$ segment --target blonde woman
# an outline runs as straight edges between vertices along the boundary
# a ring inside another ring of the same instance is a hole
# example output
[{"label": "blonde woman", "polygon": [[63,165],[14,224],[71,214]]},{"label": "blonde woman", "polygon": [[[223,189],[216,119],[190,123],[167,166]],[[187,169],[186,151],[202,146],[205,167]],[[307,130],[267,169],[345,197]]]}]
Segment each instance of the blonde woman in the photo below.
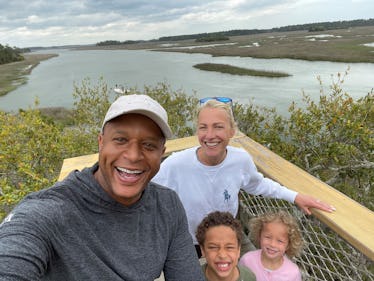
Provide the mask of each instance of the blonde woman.
[{"label": "blonde woman", "polygon": [[325,211],[333,211],[332,207],[312,197],[295,192],[264,176],[258,172],[251,156],[243,149],[229,146],[230,139],[235,135],[237,126],[231,108],[231,98],[207,98],[203,99],[197,113],[197,137],[201,145],[174,153],[163,161],[159,173],[151,180],[172,189],[177,192],[183,204],[187,214],[189,229],[199,257],[201,256],[200,248],[196,239],[195,234],[198,225],[205,216],[213,211],[228,211],[235,217],[237,215],[239,203],[238,194],[241,188],[250,194],[286,200],[289,202],[297,204],[305,213],[310,214],[310,208],[318,208]]}]

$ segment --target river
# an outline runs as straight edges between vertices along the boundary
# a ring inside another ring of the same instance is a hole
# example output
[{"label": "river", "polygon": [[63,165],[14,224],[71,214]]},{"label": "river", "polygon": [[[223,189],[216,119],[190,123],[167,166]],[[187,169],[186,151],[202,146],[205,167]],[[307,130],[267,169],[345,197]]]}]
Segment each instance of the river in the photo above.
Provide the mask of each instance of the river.
[{"label": "river", "polygon": [[[187,94],[194,94],[198,97],[215,96],[227,96],[240,103],[253,103],[260,106],[275,107],[280,114],[287,114],[287,109],[293,100],[302,107],[301,99],[303,90],[317,100],[320,94],[320,88],[317,76],[321,76],[326,94],[330,92],[329,87],[333,78],[337,81],[337,72],[342,74],[350,67],[349,73],[344,82],[343,89],[355,99],[365,96],[374,86],[374,64],[368,63],[357,63],[313,62],[300,60],[282,59],[261,59],[237,57],[214,57],[204,54],[195,54],[159,52],[143,50],[104,50],[74,51],[61,49],[57,50],[42,51],[48,53],[58,53],[59,56],[42,62],[33,70],[26,84],[0,98],[0,110],[12,111],[32,106],[36,97],[40,99],[40,107],[54,107],[59,106],[70,108],[74,105],[72,95],[74,83],[80,85],[84,78],[90,78],[94,86],[101,76],[112,91],[115,85],[123,85],[128,88],[135,87],[142,90],[144,85],[153,86],[161,82],[169,84],[173,90],[182,90]],[[192,66],[198,63],[223,63],[252,69],[287,72],[293,76],[283,78],[274,78],[243,76],[239,76],[199,70]]]}]

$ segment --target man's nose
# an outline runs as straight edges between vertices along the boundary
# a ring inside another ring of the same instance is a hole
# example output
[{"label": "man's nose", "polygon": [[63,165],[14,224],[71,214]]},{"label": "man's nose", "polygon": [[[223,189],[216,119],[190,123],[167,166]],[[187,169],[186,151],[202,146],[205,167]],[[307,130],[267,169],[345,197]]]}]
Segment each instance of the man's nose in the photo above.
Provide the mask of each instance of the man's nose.
[{"label": "man's nose", "polygon": [[124,154],[124,157],[128,159],[129,161],[134,162],[138,161],[143,158],[143,154],[142,150],[141,145],[136,142],[130,142],[128,145]]}]

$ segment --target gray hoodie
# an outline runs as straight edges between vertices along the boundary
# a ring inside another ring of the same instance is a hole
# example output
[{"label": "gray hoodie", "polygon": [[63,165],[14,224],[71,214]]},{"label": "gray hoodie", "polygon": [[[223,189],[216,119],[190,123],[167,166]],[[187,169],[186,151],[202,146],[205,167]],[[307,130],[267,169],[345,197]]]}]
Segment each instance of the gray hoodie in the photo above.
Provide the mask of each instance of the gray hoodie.
[{"label": "gray hoodie", "polygon": [[204,279],[188,229],[185,212],[179,199],[174,191],[153,183],[148,185],[139,201],[128,208],[113,199],[103,190],[93,176],[98,167],[96,163],[93,167],[84,169],[82,172],[74,171],[64,180],[47,189],[28,195],[8,216],[0,226],[0,280],[80,280],[103,280],[150,281],[156,279],[164,270],[165,280],[186,281],[203,281]]}]

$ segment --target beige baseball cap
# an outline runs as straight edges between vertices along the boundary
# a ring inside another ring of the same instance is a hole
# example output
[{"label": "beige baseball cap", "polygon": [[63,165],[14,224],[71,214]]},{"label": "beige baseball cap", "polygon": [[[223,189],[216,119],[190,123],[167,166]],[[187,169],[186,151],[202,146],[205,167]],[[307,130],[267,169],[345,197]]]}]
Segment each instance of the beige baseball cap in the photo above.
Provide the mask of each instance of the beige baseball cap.
[{"label": "beige baseball cap", "polygon": [[134,94],[132,95],[127,95],[121,96],[115,101],[111,105],[107,112],[102,125],[101,132],[103,132],[104,127],[107,122],[121,115],[133,113],[141,114],[153,120],[160,128],[166,138],[171,138],[172,132],[168,124],[168,118],[167,113],[163,107],[156,101],[147,95]]}]

